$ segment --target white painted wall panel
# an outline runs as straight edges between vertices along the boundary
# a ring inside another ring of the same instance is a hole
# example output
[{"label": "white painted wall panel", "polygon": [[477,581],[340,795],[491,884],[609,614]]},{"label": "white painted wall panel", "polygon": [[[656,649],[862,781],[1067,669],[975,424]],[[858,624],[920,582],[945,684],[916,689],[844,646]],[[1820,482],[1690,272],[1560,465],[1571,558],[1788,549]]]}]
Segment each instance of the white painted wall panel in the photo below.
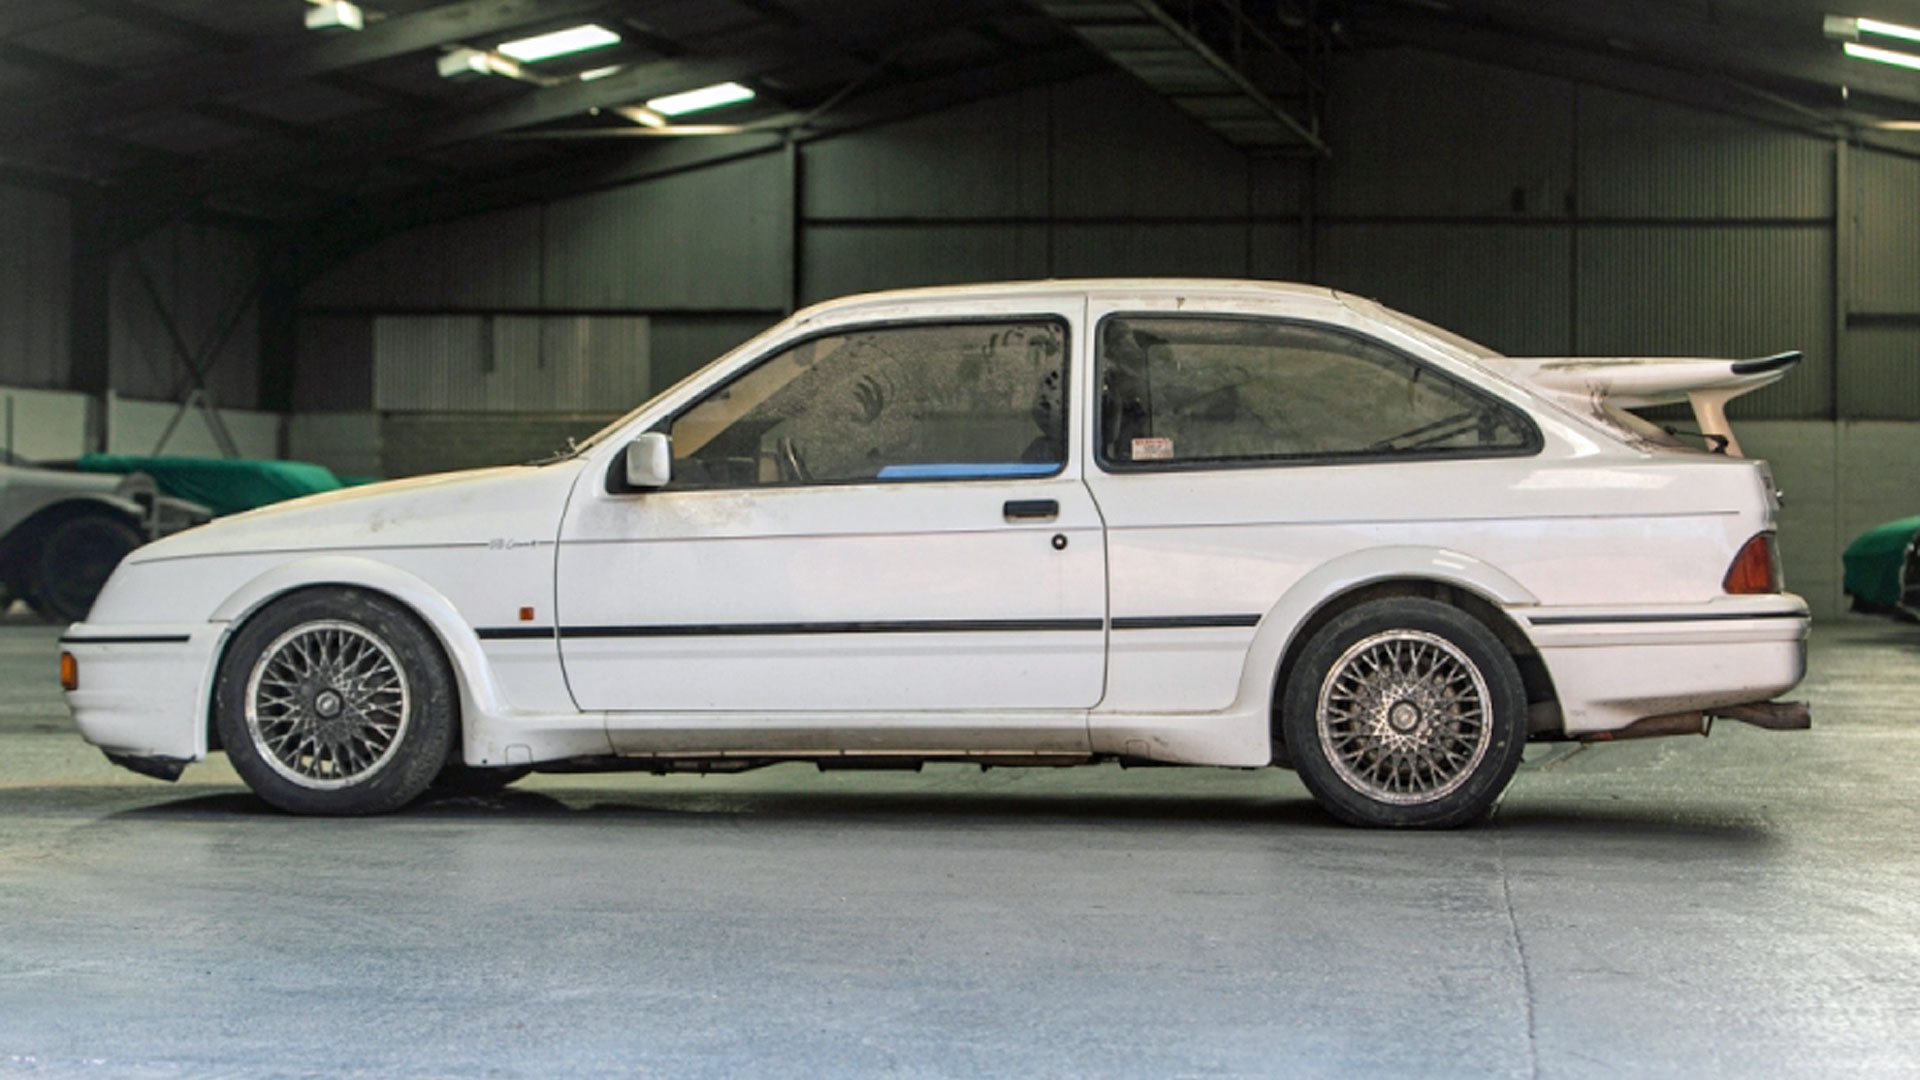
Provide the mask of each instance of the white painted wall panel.
[{"label": "white painted wall panel", "polygon": [[[179,416],[179,406],[176,402],[142,400],[111,395],[106,402],[106,452],[112,454],[216,458],[224,456],[203,411],[196,407]],[[220,407],[218,413],[234,441],[240,457],[269,459],[280,457],[282,414]],[[179,421],[168,436],[167,429],[178,415]]]},{"label": "white painted wall panel", "polygon": [[95,408],[94,399],[82,393],[15,387],[0,387],[0,445],[16,456],[30,460],[65,460],[75,458],[91,449],[88,443],[90,423]]}]

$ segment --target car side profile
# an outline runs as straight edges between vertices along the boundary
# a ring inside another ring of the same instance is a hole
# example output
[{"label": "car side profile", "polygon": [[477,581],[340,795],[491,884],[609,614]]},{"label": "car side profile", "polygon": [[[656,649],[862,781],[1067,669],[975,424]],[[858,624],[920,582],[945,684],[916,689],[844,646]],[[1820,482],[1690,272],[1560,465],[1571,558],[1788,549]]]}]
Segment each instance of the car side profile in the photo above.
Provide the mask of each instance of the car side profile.
[{"label": "car side profile", "polygon": [[[117,569],[88,617],[63,636],[66,694],[82,733],[118,763],[167,779],[219,748],[262,799],[291,812],[364,813],[398,809],[434,784],[486,789],[537,769],[738,770],[792,760],[860,767],[933,761],[1059,765],[1112,760],[1251,768],[1285,764],[1341,820],[1384,826],[1455,826],[1483,816],[1510,781],[1527,741],[1702,732],[1714,716],[1779,728],[1807,726],[1805,707],[1772,701],[1804,674],[1807,605],[1782,589],[1774,543],[1775,491],[1764,463],[1738,458],[1724,403],[1781,375],[1797,360],[1511,360],[1373,303],[1324,288],[1232,281],[1102,279],[925,289],[851,297],[798,312],[551,462],[405,480],[305,498],[224,519],[141,548]],[[1689,448],[1626,409],[1690,400],[1714,449]]]}]

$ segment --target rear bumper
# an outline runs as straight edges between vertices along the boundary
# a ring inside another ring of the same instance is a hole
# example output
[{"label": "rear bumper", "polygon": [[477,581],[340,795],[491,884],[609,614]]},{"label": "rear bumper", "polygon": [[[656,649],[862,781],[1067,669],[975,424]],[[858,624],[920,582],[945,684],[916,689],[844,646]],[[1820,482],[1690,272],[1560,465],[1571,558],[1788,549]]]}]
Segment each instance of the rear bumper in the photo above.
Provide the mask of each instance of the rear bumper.
[{"label": "rear bumper", "polygon": [[61,650],[73,654],[78,667],[78,688],[64,695],[83,737],[115,757],[195,761],[206,757],[206,723],[213,659],[227,626],[219,623],[152,625],[96,625],[75,623],[60,639]]},{"label": "rear bumper", "polygon": [[1621,730],[1644,718],[1765,701],[1792,688],[1805,674],[1809,621],[1806,603],[1795,595],[1730,597],[1693,607],[1550,609],[1517,612],[1547,667],[1559,698],[1566,734],[1572,736]]}]

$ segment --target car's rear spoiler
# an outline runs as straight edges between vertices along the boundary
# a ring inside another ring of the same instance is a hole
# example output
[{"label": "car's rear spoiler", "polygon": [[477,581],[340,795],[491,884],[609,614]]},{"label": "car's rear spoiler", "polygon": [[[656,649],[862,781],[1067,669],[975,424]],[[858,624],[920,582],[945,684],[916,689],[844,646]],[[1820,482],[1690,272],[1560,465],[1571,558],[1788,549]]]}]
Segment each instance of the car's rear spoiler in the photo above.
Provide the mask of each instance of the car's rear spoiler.
[{"label": "car's rear spoiler", "polygon": [[1485,361],[1493,367],[1580,410],[1607,407],[1630,409],[1687,402],[1691,406],[1703,435],[1721,451],[1735,457],[1742,455],[1725,413],[1727,401],[1779,380],[1803,358],[1797,350],[1762,358],[1739,360],[1676,358],[1511,358]]}]

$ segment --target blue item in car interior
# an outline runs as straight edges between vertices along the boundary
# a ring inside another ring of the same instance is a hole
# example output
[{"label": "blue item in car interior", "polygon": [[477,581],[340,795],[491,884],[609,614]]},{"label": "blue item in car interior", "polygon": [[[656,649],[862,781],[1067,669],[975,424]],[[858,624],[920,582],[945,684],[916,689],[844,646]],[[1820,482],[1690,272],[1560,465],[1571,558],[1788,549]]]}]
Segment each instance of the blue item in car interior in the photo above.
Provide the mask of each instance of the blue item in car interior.
[{"label": "blue item in car interior", "polygon": [[887,480],[904,479],[954,479],[1012,477],[1033,477],[1049,475],[1059,470],[1059,464],[1037,463],[959,463],[955,464],[909,464],[884,466],[877,474],[877,479]]}]

